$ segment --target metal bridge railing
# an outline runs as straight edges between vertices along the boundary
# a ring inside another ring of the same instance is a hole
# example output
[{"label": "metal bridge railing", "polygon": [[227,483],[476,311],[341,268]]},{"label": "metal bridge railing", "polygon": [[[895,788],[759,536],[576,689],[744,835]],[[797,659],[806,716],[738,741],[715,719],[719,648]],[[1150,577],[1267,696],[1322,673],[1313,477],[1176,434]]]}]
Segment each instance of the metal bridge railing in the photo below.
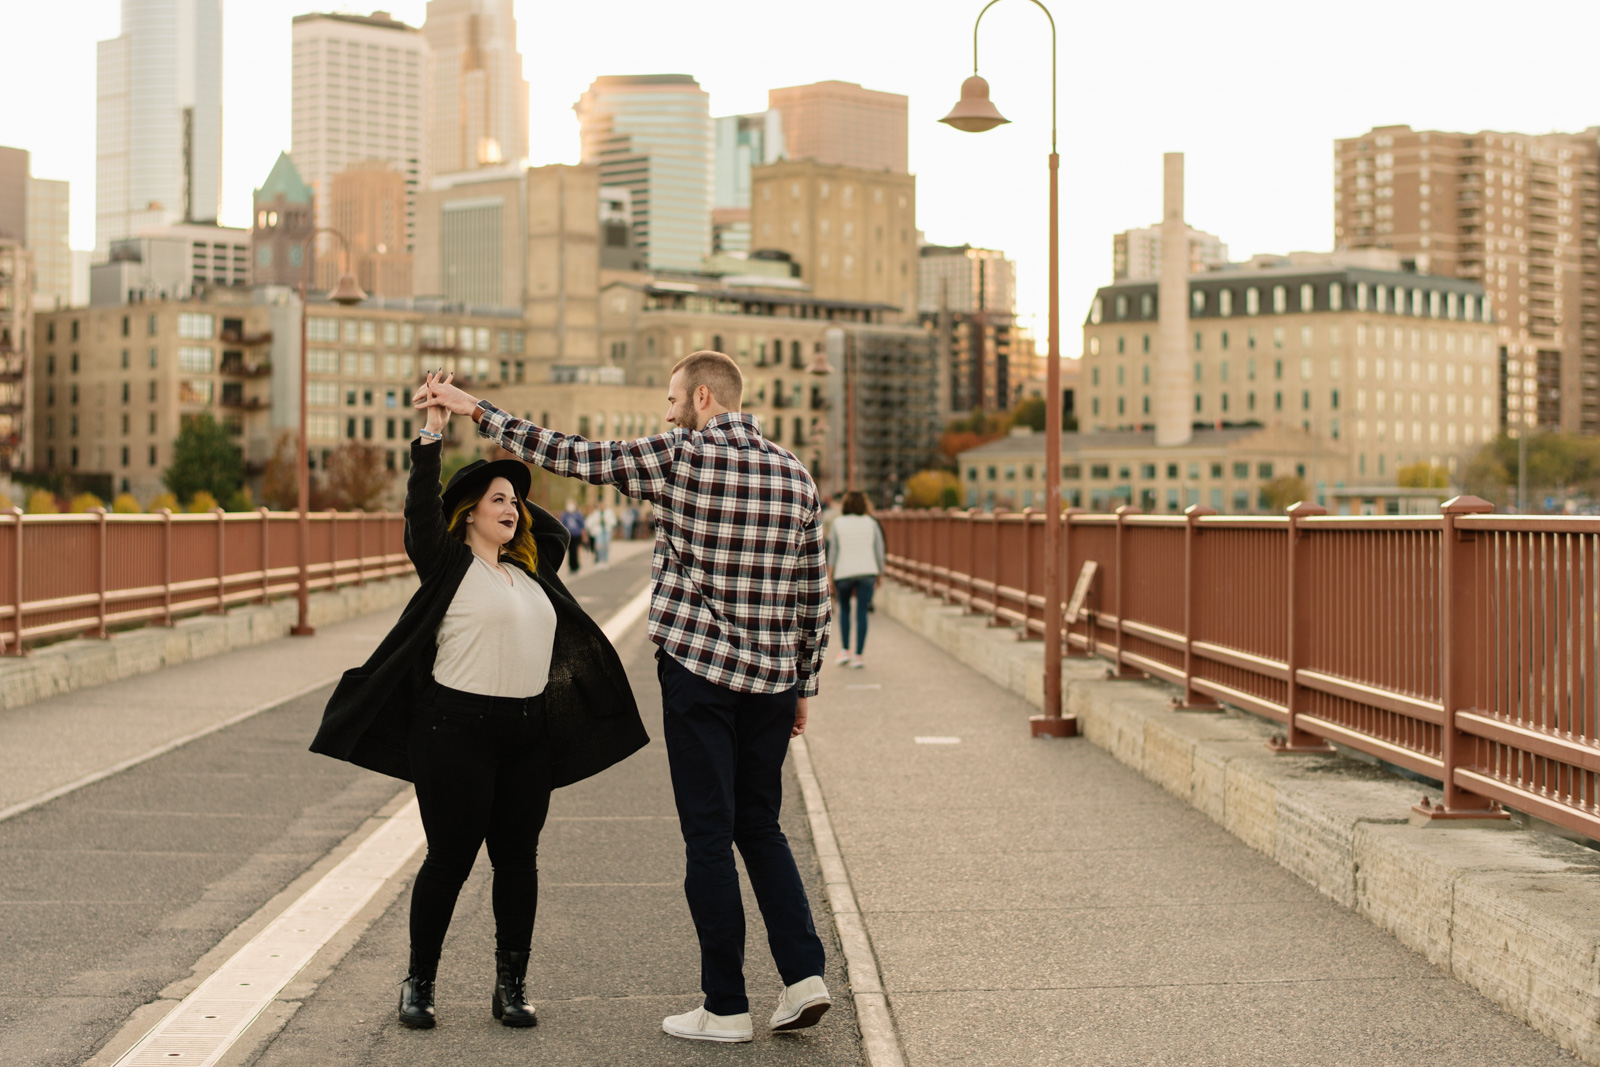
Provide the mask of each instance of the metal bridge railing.
[{"label": "metal bridge railing", "polygon": [[[1230,517],[1197,507],[1182,516],[1154,516],[1126,507],[1109,516],[1066,512],[1062,600],[1065,604],[1086,561],[1097,563],[1087,609],[1066,628],[1066,654],[1108,658],[1113,676],[1153,676],[1184,687],[1180,707],[1227,703],[1285,725],[1274,747],[1282,751],[1328,751],[1332,741],[1443,783],[1444,803],[1416,809],[1432,818],[1497,818],[1502,804],[1600,839],[1600,519],[1500,516],[1478,498],[1459,497],[1433,517],[1336,517],[1313,505],[1298,504],[1283,517]],[[881,513],[892,577],[1036,637],[1043,634],[1043,515],[1027,512],[901,511]]]}]

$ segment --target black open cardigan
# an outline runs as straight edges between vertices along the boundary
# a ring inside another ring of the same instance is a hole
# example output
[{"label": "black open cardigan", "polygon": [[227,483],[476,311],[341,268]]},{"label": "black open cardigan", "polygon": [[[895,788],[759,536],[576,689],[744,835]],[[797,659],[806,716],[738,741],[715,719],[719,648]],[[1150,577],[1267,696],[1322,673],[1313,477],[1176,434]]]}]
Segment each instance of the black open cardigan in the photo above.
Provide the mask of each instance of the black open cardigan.
[{"label": "black open cardigan", "polygon": [[[407,738],[413,707],[432,679],[438,627],[473,559],[471,550],[448,532],[442,510],[440,485],[441,447],[413,442],[405,509],[405,547],[422,582],[397,622],[365,664],[344,673],[329,701],[311,750],[406,780],[412,780]],[[559,787],[590,777],[627,757],[649,742],[623,666],[610,641],[566,589],[556,573],[566,554],[568,534],[556,517],[528,503],[539,563],[532,577],[545,589],[558,618],[544,703],[552,752],[552,785]]]}]

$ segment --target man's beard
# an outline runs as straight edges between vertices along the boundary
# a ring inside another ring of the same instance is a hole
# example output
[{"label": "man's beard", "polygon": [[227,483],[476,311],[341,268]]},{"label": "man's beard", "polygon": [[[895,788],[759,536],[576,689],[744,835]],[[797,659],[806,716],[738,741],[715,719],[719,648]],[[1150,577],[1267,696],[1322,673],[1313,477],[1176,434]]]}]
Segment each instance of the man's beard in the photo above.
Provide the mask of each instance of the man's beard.
[{"label": "man's beard", "polygon": [[699,422],[698,414],[693,407],[687,405],[675,416],[675,421],[678,426],[684,429],[697,432],[702,428]]}]

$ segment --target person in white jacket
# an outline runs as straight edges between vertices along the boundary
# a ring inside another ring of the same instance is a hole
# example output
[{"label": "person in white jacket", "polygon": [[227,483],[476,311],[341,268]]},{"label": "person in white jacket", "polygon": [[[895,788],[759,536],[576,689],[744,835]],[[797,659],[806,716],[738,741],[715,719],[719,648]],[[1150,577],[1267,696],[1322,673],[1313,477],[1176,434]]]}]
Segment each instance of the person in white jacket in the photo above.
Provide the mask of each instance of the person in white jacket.
[{"label": "person in white jacket", "polygon": [[[841,513],[833,522],[826,539],[827,557],[830,581],[838,606],[841,646],[837,661],[841,665],[856,668],[863,667],[869,614],[876,581],[883,571],[886,558],[886,546],[881,526],[871,514],[870,504],[865,494],[858,490],[845,494]],[[852,603],[855,608],[855,647],[851,652],[852,620]]]}]

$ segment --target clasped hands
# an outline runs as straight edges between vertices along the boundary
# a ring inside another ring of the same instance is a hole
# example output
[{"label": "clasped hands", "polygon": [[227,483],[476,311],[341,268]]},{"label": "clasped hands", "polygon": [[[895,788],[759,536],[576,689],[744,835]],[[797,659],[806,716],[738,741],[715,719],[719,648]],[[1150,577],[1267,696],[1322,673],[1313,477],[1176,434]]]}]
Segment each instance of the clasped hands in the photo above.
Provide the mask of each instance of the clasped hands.
[{"label": "clasped hands", "polygon": [[478,403],[477,399],[453,384],[453,374],[437,371],[426,374],[424,382],[413,394],[412,407],[426,412],[425,428],[431,432],[442,433],[452,414],[470,415]]}]

